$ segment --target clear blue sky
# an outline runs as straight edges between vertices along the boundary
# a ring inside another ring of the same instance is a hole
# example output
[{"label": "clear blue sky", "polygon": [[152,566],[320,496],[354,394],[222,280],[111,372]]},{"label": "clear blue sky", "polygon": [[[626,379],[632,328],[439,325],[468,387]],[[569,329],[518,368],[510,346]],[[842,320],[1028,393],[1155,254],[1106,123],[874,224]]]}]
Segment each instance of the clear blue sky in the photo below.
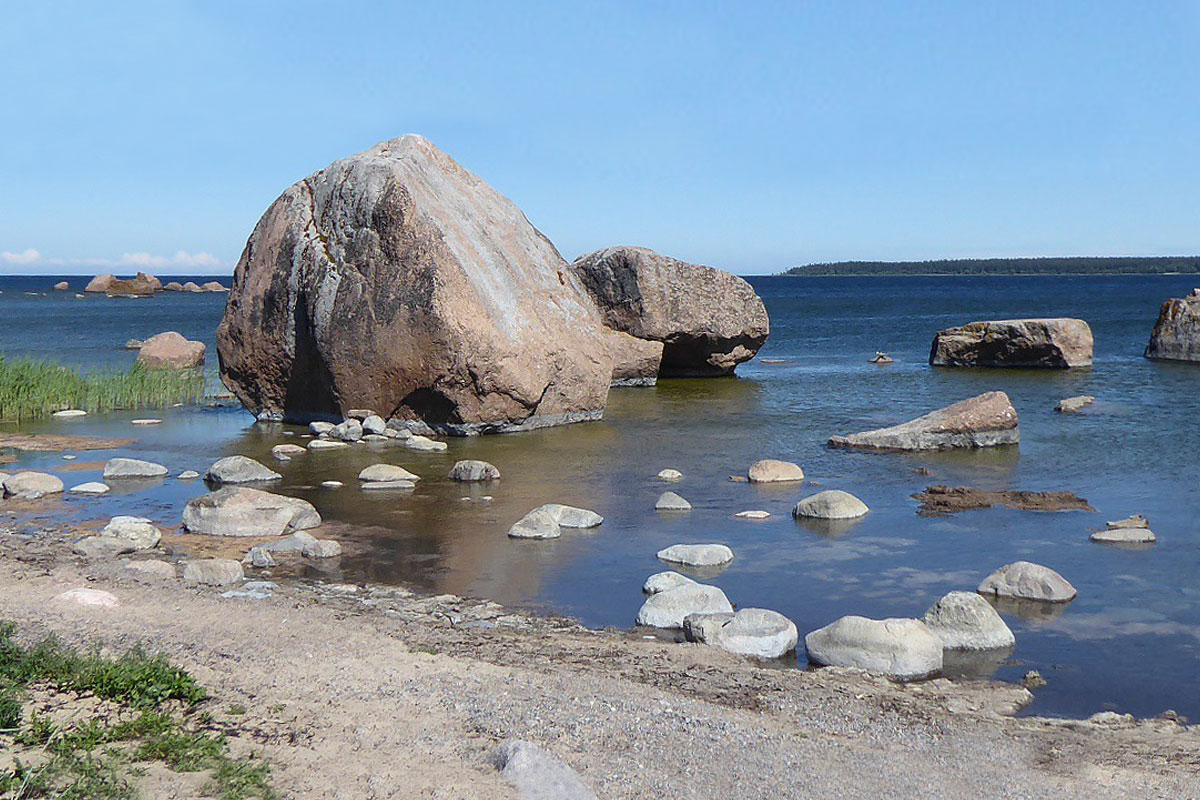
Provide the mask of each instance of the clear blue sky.
[{"label": "clear blue sky", "polygon": [[421,133],[517,202],[568,258],[610,244],[636,244],[743,273],[770,272],[811,261],[1006,255],[1196,254],[1200,245],[1200,2],[612,2],[209,2],[8,3],[1,21],[0,272],[88,272],[146,264],[159,272],[230,271],[259,215],[286,186],[338,158],[407,132]]}]

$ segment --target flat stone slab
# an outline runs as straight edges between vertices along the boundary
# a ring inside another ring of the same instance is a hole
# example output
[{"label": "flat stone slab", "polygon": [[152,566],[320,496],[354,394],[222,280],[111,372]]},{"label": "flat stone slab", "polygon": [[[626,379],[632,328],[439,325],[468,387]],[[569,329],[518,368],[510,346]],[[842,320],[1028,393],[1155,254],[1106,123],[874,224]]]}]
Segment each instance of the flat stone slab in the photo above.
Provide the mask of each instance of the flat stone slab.
[{"label": "flat stone slab", "polygon": [[734,553],[728,546],[720,544],[676,544],[659,551],[656,555],[658,559],[672,563],[678,563],[690,566],[718,566],[733,561]]},{"label": "flat stone slab", "polygon": [[967,399],[898,425],[844,436],[834,436],[827,442],[831,447],[895,452],[958,449],[967,449],[1016,444],[1019,440],[1018,416],[1007,395],[999,391],[990,392]]},{"label": "flat stone slab", "polygon": [[168,469],[163,465],[143,460],[126,458],[114,458],[106,462],[103,471],[104,480],[127,478],[150,478],[165,477],[168,473]]}]

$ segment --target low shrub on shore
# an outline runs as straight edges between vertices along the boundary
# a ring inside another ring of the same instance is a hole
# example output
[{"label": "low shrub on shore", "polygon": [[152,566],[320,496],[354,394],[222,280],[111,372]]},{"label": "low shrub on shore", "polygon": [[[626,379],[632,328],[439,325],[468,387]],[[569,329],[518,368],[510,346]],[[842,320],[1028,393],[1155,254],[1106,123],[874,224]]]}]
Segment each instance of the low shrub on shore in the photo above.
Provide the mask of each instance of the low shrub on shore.
[{"label": "low shrub on shore", "polygon": [[[270,787],[270,768],[260,760],[231,758],[224,733],[217,729],[210,715],[198,709],[208,694],[188,673],[161,656],[150,656],[137,647],[113,658],[97,652],[81,653],[51,637],[29,648],[16,641],[14,624],[0,622],[0,752],[9,756],[0,760],[0,798],[40,798],[134,800],[139,796],[135,785],[148,763],[157,762],[176,772],[209,772],[205,793],[226,800],[276,800],[280,796]],[[54,694],[56,701],[82,700],[80,707],[89,711],[60,724],[35,713],[25,715],[25,705],[33,692]],[[87,698],[108,701],[98,705]]]},{"label": "low shrub on shore", "polygon": [[201,371],[181,370],[148,370],[136,365],[127,372],[114,371],[86,373],[52,362],[27,359],[8,359],[0,354],[0,421],[18,421],[47,416],[58,410],[74,408],[95,412],[123,409],[152,408],[196,401],[204,395],[205,380]]}]

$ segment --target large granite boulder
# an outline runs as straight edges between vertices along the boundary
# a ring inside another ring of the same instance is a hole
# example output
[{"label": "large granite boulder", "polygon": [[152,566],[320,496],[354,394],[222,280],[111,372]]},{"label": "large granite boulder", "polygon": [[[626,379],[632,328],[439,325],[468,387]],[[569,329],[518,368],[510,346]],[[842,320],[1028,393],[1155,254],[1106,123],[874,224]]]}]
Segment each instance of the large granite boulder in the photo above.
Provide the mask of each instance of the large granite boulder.
[{"label": "large granite boulder", "polygon": [[1066,368],[1091,366],[1093,356],[1093,335],[1087,323],[1080,319],[1052,318],[982,321],[940,331],[934,338],[929,361],[934,366],[1016,367],[1037,368]]},{"label": "large granite boulder", "polygon": [[991,604],[977,593],[962,591],[952,591],[937,601],[924,616],[923,620],[927,627],[941,640],[944,648],[952,650],[994,650],[1014,647],[1015,641],[1014,635]]},{"label": "large granite boulder", "polygon": [[685,636],[689,641],[698,642],[743,655],[766,659],[778,658],[795,649],[798,641],[798,633],[795,625],[783,615],[771,610],[758,608],[742,608],[735,613],[713,614],[693,614],[685,618],[683,627]]},{"label": "large granite boulder", "polygon": [[137,360],[138,364],[148,369],[185,369],[201,366],[205,363],[206,347],[202,342],[189,340],[177,332],[169,331],[151,337],[142,343]]},{"label": "large granite boulder", "polygon": [[806,635],[805,642],[809,661],[819,665],[853,667],[881,673],[900,680],[912,680],[924,678],[939,672],[943,665],[943,646],[941,641],[921,620],[894,618],[875,620],[853,615],[843,617],[824,627]]},{"label": "large granite boulder", "polygon": [[423,421],[438,431],[459,434],[511,431],[600,418],[606,402],[612,366],[595,307],[559,253],[514,204],[420,136],[407,135],[336,162],[290,187],[271,205],[254,230],[239,261],[217,338],[222,378],[248,409],[265,419],[343,419],[352,408],[369,408],[386,417]]},{"label": "large granite boulder", "polygon": [[769,321],[762,301],[747,281],[722,270],[690,264],[638,247],[611,247],[578,257],[571,266],[572,273],[579,276],[599,309],[605,326],[644,340],[663,342],[661,376],[714,376],[731,374],[736,366],[757,354],[769,335]]},{"label": "large granite boulder", "polygon": [[1184,298],[1175,298],[1167,300],[1161,308],[1159,316],[1144,354],[1148,359],[1200,362],[1200,289],[1194,289],[1190,295]]},{"label": "large granite boulder", "polygon": [[133,279],[119,279],[111,274],[96,275],[85,288],[84,292],[126,295],[150,295],[162,289],[161,281],[155,276],[140,271]]},{"label": "large granite boulder", "polygon": [[834,436],[827,443],[833,447],[888,451],[911,451],[955,449],[1017,444],[1019,440],[1018,416],[1007,395],[995,390],[951,405],[900,425],[844,436]]}]

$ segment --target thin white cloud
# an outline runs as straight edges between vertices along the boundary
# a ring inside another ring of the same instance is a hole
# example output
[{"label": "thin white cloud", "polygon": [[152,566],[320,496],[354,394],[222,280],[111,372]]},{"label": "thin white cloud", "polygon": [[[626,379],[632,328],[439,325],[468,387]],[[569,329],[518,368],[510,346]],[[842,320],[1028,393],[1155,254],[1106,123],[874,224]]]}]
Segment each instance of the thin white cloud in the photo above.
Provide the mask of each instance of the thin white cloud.
[{"label": "thin white cloud", "polygon": [[206,271],[223,269],[226,265],[222,260],[207,252],[192,253],[181,249],[171,256],[157,255],[143,251],[123,253],[119,258],[76,258],[44,257],[37,249],[29,248],[21,252],[0,251],[0,263],[20,266],[83,267],[102,269],[173,270],[193,270]]},{"label": "thin white cloud", "polygon": [[33,248],[29,248],[19,253],[7,251],[0,252],[0,260],[7,264],[21,265],[34,264],[41,262],[42,258],[39,251]]}]

